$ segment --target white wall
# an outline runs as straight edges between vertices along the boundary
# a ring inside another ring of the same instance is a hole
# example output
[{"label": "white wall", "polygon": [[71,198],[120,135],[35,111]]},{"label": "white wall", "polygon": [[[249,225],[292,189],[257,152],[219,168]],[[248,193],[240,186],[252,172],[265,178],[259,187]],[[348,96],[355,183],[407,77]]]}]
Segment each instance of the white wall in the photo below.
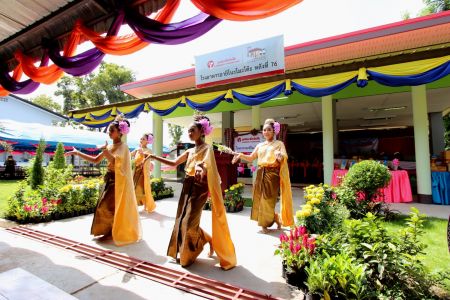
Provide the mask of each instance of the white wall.
[{"label": "white wall", "polygon": [[32,105],[19,100],[13,97],[8,96],[6,97],[0,97],[0,120],[3,119],[13,120],[14,121],[28,123],[38,123],[46,125],[52,125],[52,122],[59,122],[64,120],[63,118]]}]

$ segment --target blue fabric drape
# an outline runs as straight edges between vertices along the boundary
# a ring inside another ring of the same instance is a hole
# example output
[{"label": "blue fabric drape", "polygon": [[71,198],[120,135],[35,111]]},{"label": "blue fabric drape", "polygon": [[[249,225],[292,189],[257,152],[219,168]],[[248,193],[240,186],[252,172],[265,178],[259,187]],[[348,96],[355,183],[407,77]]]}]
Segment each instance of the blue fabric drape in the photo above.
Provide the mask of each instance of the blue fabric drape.
[{"label": "blue fabric drape", "polygon": [[280,94],[284,91],[286,86],[285,81],[281,84],[276,86],[275,87],[263,92],[253,95],[248,96],[237,92],[236,91],[232,91],[233,97],[237,99],[243,104],[251,106],[258,105],[259,105],[273,98],[274,98]]},{"label": "blue fabric drape", "polygon": [[437,204],[450,205],[450,172],[432,172],[432,191],[433,203]]},{"label": "blue fabric drape", "polygon": [[187,98],[186,97],[186,101],[187,105],[193,109],[194,109],[205,112],[213,109],[223,100],[225,99],[225,94],[223,94],[206,103],[201,103],[201,104],[193,102]]},{"label": "blue fabric drape", "polygon": [[[138,116],[144,109],[145,108],[145,104],[144,103],[138,106],[133,110],[127,113],[123,113],[126,118],[133,118]],[[117,110],[118,114],[122,113],[118,108]]]},{"label": "blue fabric drape", "polygon": [[450,74],[450,61],[449,61],[435,68],[423,73],[413,75],[405,76],[398,76],[386,75],[373,71],[367,70],[367,72],[370,77],[370,79],[387,86],[397,87],[402,86],[413,86],[425,84],[435,81],[446,76]]},{"label": "blue fabric drape", "polygon": [[178,106],[183,106],[183,105],[180,100],[178,103],[171,107],[165,110],[159,110],[154,108],[149,104],[150,109],[156,113],[161,116],[166,116],[173,112]]},{"label": "blue fabric drape", "polygon": [[330,95],[336,93],[341,90],[345,88],[351,84],[357,81],[357,76],[355,76],[355,77],[349,80],[337,85],[332,86],[325,88],[318,89],[305,87],[293,81],[291,83],[293,89],[301,93],[302,94],[313,97],[320,97]]}]

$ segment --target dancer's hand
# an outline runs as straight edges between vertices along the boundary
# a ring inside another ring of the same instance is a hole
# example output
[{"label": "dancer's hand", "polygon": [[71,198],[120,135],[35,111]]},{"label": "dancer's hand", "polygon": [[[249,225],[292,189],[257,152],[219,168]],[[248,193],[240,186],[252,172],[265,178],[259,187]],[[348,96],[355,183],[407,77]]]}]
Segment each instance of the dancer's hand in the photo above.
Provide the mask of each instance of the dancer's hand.
[{"label": "dancer's hand", "polygon": [[195,177],[201,181],[203,181],[204,176],[206,175],[206,171],[204,167],[204,163],[203,162],[195,165]]},{"label": "dancer's hand", "polygon": [[283,156],[281,152],[277,150],[275,152],[275,156],[278,161],[281,162],[283,160]]},{"label": "dancer's hand", "polygon": [[103,151],[103,150],[107,149],[108,143],[109,142],[105,141],[105,144],[101,146],[97,146],[98,149]]},{"label": "dancer's hand", "polygon": [[79,151],[74,147],[73,146],[73,150],[65,153],[64,154],[65,157],[75,155],[77,155]]},{"label": "dancer's hand", "polygon": [[232,164],[235,164],[241,157],[242,153],[238,153],[233,157],[232,162]]}]

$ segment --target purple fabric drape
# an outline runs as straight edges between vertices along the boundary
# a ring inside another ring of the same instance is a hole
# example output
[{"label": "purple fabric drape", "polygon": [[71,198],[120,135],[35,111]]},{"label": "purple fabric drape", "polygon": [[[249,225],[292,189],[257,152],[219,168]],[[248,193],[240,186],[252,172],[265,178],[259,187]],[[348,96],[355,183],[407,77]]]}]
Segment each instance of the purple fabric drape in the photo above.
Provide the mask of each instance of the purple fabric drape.
[{"label": "purple fabric drape", "polygon": [[173,45],[185,43],[195,39],[206,33],[221,22],[222,20],[204,13],[203,12],[193,17],[178,23],[164,24],[155,20],[146,17],[133,10],[125,10],[125,20],[139,38],[147,42],[160,44]]},{"label": "purple fabric drape", "polygon": [[[41,84],[30,79],[21,82],[17,81],[10,75],[8,71],[2,71],[0,74],[0,85],[7,90],[12,93],[21,94],[28,94],[34,92],[39,86]],[[49,57],[46,51],[41,61],[40,66],[47,66],[49,61]]]},{"label": "purple fabric drape", "polygon": [[[49,54],[52,61],[65,72],[71,75],[76,76],[80,76],[88,74],[92,72],[100,64],[103,59],[105,55],[103,52],[96,48],[90,49],[84,52],[72,57],[65,57],[61,55],[58,48],[54,43],[49,46]],[[124,19],[124,13],[120,12],[114,20],[107,34],[109,36],[113,36],[117,35],[122,24]]]}]

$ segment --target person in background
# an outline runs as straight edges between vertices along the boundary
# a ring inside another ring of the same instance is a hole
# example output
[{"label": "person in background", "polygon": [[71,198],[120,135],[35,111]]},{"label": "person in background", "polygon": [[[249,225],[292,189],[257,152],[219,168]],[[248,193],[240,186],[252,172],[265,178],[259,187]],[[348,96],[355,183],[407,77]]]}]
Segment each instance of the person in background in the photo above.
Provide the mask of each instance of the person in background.
[{"label": "person in background", "polygon": [[7,159],[4,164],[5,168],[5,175],[9,177],[10,178],[14,178],[15,176],[15,172],[16,162],[11,154],[7,157]]},{"label": "person in background", "polygon": [[[258,160],[258,166],[256,178],[253,188],[253,201],[251,215],[251,219],[258,222],[258,225],[262,227],[262,233],[269,233],[268,227],[270,227],[276,222],[277,228],[281,230],[281,225],[288,226],[294,225],[292,196],[289,172],[287,164],[287,153],[283,142],[276,140],[276,136],[279,132],[280,128],[280,124],[272,119],[267,119],[264,124],[263,129],[263,135],[267,141],[258,144],[254,150],[249,156],[239,152],[233,159],[233,163],[236,163],[240,158],[250,162],[256,159]],[[281,201],[280,214],[274,212],[278,197],[280,191],[281,193]]]},{"label": "person in background", "polygon": [[150,154],[152,154],[151,150],[147,148],[147,144],[152,144],[153,140],[153,134],[147,133],[142,136],[140,140],[140,144],[139,148],[131,152],[131,157],[135,159],[135,167],[133,175],[133,180],[137,203],[139,206],[144,205],[144,210],[149,213],[153,211],[156,207],[156,205],[152,194],[150,173],[153,169],[153,164],[148,158]]}]

